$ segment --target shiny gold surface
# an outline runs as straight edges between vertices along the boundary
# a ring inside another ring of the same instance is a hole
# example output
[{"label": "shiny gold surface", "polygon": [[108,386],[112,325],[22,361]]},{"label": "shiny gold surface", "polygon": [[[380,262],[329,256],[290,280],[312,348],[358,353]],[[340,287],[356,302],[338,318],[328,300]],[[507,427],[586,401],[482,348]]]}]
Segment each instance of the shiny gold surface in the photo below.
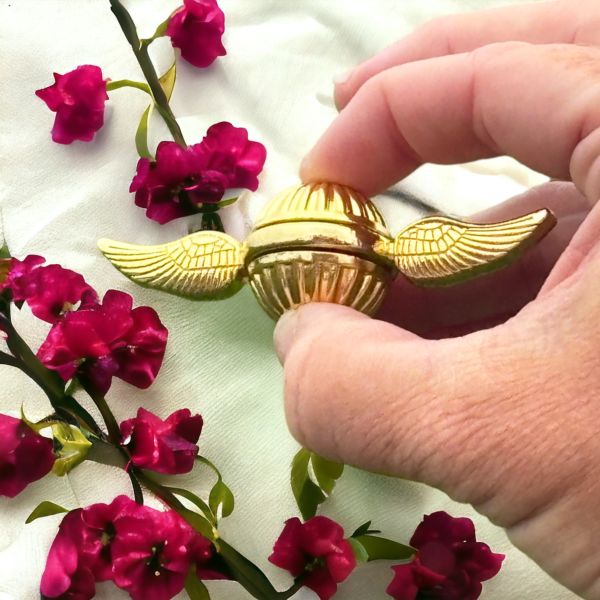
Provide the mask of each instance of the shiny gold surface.
[{"label": "shiny gold surface", "polygon": [[278,195],[266,205],[259,215],[253,230],[244,245],[224,233],[210,231],[198,232],[171,243],[155,246],[139,246],[103,239],[98,242],[99,247],[116,268],[139,284],[196,300],[222,299],[235,294],[247,280],[261,305],[274,320],[284,312],[310,302],[329,302],[346,305],[372,316],[378,309],[392,280],[400,272],[417,285],[449,285],[505,266],[550,231],[556,222],[551,212],[544,209],[514,220],[490,225],[476,225],[445,217],[428,217],[410,225],[392,239],[383,218],[373,203],[353,190],[336,184],[318,183],[292,187]]},{"label": "shiny gold surface", "polygon": [[383,240],[375,245],[375,250],[393,259],[399,271],[416,284],[435,286],[451,285],[497,269],[511,262],[528,247],[534,244],[550,231],[556,222],[549,210],[543,209],[534,213],[512,220],[499,223],[482,225],[463,222],[452,218],[437,216],[424,218],[412,224],[400,232],[393,241]]},{"label": "shiny gold surface", "polygon": [[243,286],[239,276],[243,266],[245,251],[243,245],[233,238],[223,233],[211,231],[201,231],[170,243],[154,246],[140,246],[117,242],[103,238],[97,241],[99,248],[115,267],[138,284],[191,299],[221,299],[235,294]]},{"label": "shiny gold surface", "polygon": [[389,270],[369,261],[348,254],[307,250],[279,252],[265,255],[250,263],[248,270],[250,286],[265,311],[276,320],[287,310],[293,309],[310,302],[328,302],[346,305],[369,315],[374,314],[383,300],[392,278]]}]

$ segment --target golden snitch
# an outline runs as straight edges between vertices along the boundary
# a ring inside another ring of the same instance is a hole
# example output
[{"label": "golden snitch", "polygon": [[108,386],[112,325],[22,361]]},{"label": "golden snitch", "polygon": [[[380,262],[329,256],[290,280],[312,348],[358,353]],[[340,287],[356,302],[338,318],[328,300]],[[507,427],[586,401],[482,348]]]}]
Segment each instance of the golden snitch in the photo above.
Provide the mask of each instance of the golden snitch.
[{"label": "golden snitch", "polygon": [[544,209],[510,221],[484,225],[468,223],[442,216],[426,217],[405,228],[395,238],[391,237],[381,214],[372,201],[349,188],[328,182],[295,186],[279,194],[264,207],[246,241],[242,244],[227,234],[213,231],[200,231],[173,242],[155,246],[139,246],[103,239],[98,240],[99,248],[118,270],[138,284],[194,300],[212,300],[226,298],[236,294],[247,281],[262,307],[275,320],[284,312],[310,302],[328,302],[346,305],[371,315],[379,308],[392,281],[400,272],[414,284],[428,286],[451,285],[505,266],[549,232],[557,222],[551,212]]}]

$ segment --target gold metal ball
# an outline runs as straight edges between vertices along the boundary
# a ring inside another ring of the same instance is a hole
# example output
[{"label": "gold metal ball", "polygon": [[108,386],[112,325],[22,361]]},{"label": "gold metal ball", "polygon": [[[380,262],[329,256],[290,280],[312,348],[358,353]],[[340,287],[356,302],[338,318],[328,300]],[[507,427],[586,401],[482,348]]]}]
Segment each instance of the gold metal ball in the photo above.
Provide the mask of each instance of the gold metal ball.
[{"label": "gold metal ball", "polygon": [[389,238],[389,233],[382,216],[372,202],[355,191],[339,185],[328,183],[320,183],[293,187],[281,193],[268,203],[258,217],[253,231],[248,238],[246,262],[249,283],[263,309],[276,320],[286,311],[311,302],[328,302],[346,305],[372,316],[379,307],[396,271],[393,261],[374,252],[374,243],[383,238]]}]

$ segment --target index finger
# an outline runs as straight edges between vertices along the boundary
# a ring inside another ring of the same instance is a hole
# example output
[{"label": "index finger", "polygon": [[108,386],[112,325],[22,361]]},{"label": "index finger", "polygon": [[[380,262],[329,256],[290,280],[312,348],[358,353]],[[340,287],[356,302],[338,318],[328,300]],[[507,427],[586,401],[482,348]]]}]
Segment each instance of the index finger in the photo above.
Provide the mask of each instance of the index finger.
[{"label": "index finger", "polygon": [[365,83],[343,111],[337,117],[303,162],[300,175],[304,181],[333,181],[353,187],[368,196],[377,194],[408,175],[423,163],[453,164],[505,154],[536,170],[558,179],[572,179],[577,187],[594,203],[600,194],[600,141],[600,49],[568,45],[534,45],[512,42],[486,46],[469,53],[441,57],[399,66],[382,72]]},{"label": "index finger", "polygon": [[518,41],[536,44],[571,43],[590,45],[600,41],[600,36],[596,32],[598,27],[589,27],[595,20],[590,18],[590,12],[595,8],[589,0],[569,0],[565,1],[539,2],[498,7],[472,12],[440,17],[428,22],[381,52],[340,77],[336,81],[335,97],[337,107],[341,110],[366,81],[380,72],[401,64],[447,55],[464,53],[489,44],[511,41]]}]

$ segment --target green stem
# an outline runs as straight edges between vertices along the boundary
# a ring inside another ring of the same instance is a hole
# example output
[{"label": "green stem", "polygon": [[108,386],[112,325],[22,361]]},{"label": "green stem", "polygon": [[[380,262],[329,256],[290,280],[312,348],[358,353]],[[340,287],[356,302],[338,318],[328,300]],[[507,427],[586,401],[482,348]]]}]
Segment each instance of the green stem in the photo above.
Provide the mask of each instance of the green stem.
[{"label": "green stem", "polygon": [[122,437],[118,423],[104,397],[97,389],[90,379],[84,375],[78,375],[78,378],[82,386],[91,398],[99,410],[107,427],[109,439],[115,446],[119,446]]},{"label": "green stem", "polygon": [[117,19],[127,39],[130,44],[138,62],[147,81],[156,105],[157,110],[164,120],[168,127],[175,141],[183,147],[187,147],[180,128],[171,109],[166,95],[161,85],[155,69],[149,57],[148,50],[149,40],[140,41],[136,27],[129,13],[119,0],[110,0],[111,10]]},{"label": "green stem", "polygon": [[[299,590],[301,586],[297,583],[291,588],[285,592],[277,592],[268,579],[259,568],[246,558],[220,537],[215,542],[215,546],[222,557],[226,562],[233,576],[251,595],[259,600],[286,600]],[[139,482],[147,488],[170,507],[182,516],[190,525],[195,526],[191,516],[199,517],[198,513],[188,510],[174,494],[139,470],[134,468],[134,473]]]},{"label": "green stem", "polygon": [[110,81],[106,87],[107,91],[112,91],[124,87],[129,87],[139,89],[152,96],[152,93],[148,84],[140,82],[129,80],[119,80],[117,81]]},{"label": "green stem", "polygon": [[286,600],[290,598],[296,594],[304,585],[304,580],[306,576],[306,572],[298,577],[295,581],[294,585],[286,591],[279,593],[279,600]]},{"label": "green stem", "polygon": [[71,396],[65,393],[63,380],[56,372],[44,366],[21,337],[5,314],[0,314],[1,329],[7,334],[7,344],[13,356],[3,353],[0,357],[0,364],[6,364],[18,368],[35,382],[46,394],[53,408],[66,422],[84,426],[87,429],[102,438],[104,435],[90,414]]},{"label": "green stem", "polygon": [[9,354],[0,351],[0,364],[2,364],[18,368],[22,370],[22,363],[17,359]]},{"label": "green stem", "polygon": [[119,468],[124,470],[129,462],[129,458],[123,451],[112,444],[100,440],[92,439],[92,444],[86,456],[86,460],[102,464]]},{"label": "green stem", "polygon": [[64,383],[57,373],[46,368],[36,356],[26,343],[20,336],[8,318],[0,314],[1,329],[7,334],[7,344],[9,349],[16,360],[16,366],[24,372],[31,378],[41,387],[48,397],[53,406],[61,400],[64,396]]},{"label": "green stem", "polygon": [[222,481],[222,477],[220,472],[216,466],[210,461],[204,457],[200,455],[195,456],[195,460],[204,464],[210,468],[215,472],[217,476],[219,481]]}]

